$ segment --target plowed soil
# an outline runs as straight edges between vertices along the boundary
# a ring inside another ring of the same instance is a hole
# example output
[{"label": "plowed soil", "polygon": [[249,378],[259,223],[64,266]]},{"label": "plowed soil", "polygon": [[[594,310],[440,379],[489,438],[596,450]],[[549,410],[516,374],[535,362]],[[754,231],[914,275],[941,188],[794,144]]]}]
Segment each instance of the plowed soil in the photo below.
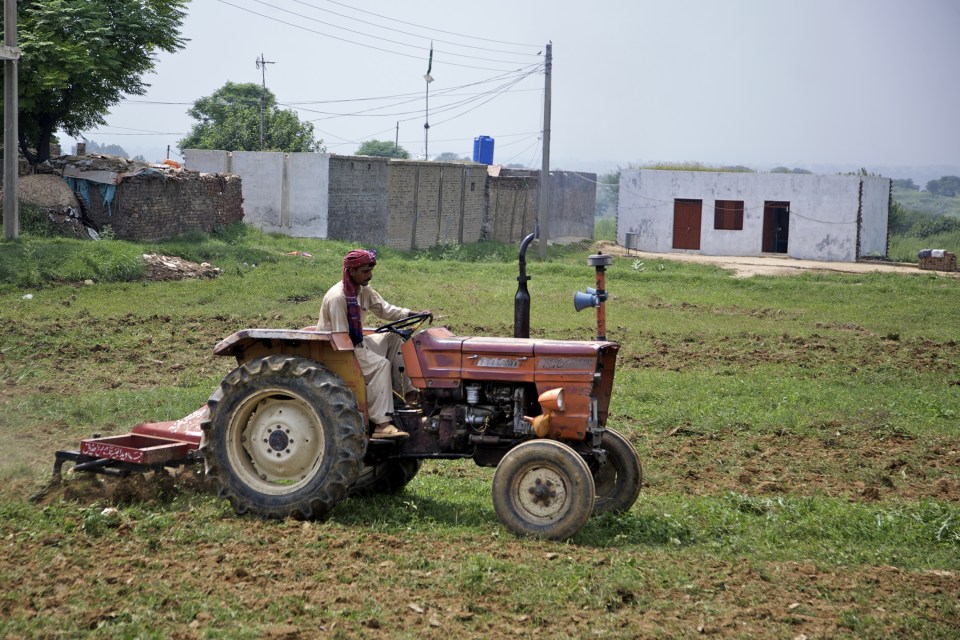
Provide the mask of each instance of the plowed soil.
[{"label": "plowed soil", "polygon": [[[0,637],[114,637],[311,639],[316,638],[757,638],[960,637],[956,600],[960,574],[936,567],[908,570],[882,564],[837,565],[812,561],[764,561],[749,557],[723,560],[707,551],[679,559],[667,544],[637,544],[626,525],[610,524],[609,546],[519,540],[500,530],[491,512],[459,514],[456,505],[440,505],[450,524],[462,518],[481,523],[468,534],[446,534],[439,540],[413,518],[406,530],[389,521],[385,534],[378,498],[347,500],[322,522],[275,522],[236,516],[226,507],[197,534],[192,507],[170,507],[199,495],[208,518],[216,489],[201,475],[189,471],[178,476],[154,475],[122,479],[79,477],[48,485],[34,496],[32,507],[41,512],[65,502],[77,508],[68,529],[37,534],[3,513],[0,528]],[[662,495],[775,497],[784,494],[825,496],[869,505],[883,501],[960,501],[960,440],[947,437],[915,438],[906,434],[877,432],[862,424],[824,424],[816,435],[740,433],[732,429],[706,433],[683,423],[657,434],[631,428],[631,416],[611,415],[638,449],[648,473],[640,498]],[[29,378],[0,384],[0,410],[12,415],[21,399],[42,390],[52,396],[82,394],[85,387],[149,387],[183,371],[210,374],[208,357],[197,352],[171,353],[147,340],[131,347],[106,345],[72,325],[86,343],[65,348],[46,342],[63,327],[58,319],[29,329],[0,322],[0,330],[37,349],[35,357],[52,359],[63,374],[62,386],[34,387]],[[713,360],[747,364],[769,357],[770,348],[753,350],[734,344],[660,343],[650,336],[651,350],[625,354],[620,366],[680,371]],[[958,343],[905,342],[876,339],[864,344],[862,367],[881,361],[904,366],[936,367],[957,386]],[[464,472],[478,485],[489,486],[490,470],[463,471],[444,462],[430,462],[399,498],[411,515],[437,506],[418,486],[424,474],[456,479]],[[117,327],[145,323],[156,333],[189,331],[194,342],[208,344],[228,332],[235,319],[179,327],[163,316],[141,319],[126,316],[116,319]],[[27,441],[30,455],[51,460],[58,425],[52,423],[43,434],[0,434],[7,456]],[[776,357],[816,366],[831,347],[813,338],[801,343],[785,336]],[[154,505],[161,518],[153,525],[149,515],[129,516],[128,506]],[[23,498],[37,486],[27,481],[5,487],[3,494]],[[9,620],[36,620],[37,634],[9,631]],[[540,566],[573,578],[561,583],[538,579]],[[240,610],[263,622],[241,628],[230,620]]]}]

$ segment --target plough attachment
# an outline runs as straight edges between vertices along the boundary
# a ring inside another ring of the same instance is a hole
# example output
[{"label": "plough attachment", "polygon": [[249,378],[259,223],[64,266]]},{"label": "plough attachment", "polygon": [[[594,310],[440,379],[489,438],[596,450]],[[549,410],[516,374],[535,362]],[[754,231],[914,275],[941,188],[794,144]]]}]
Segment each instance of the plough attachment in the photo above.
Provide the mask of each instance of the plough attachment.
[{"label": "plough attachment", "polygon": [[85,471],[123,477],[136,473],[143,473],[195,463],[203,459],[198,452],[201,439],[201,421],[206,417],[208,409],[205,405],[180,420],[155,423],[141,423],[132,428],[131,432],[125,435],[102,437],[98,435],[81,441],[79,451],[57,451],[53,476],[60,478],[64,462],[74,462],[74,471]]}]

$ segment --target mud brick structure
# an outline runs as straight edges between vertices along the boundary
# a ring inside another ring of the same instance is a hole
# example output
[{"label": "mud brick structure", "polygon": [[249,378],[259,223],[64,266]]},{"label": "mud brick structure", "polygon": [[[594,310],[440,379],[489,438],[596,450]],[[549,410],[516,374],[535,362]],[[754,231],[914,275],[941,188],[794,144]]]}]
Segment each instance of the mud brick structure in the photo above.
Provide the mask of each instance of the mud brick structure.
[{"label": "mud brick structure", "polygon": [[156,241],[195,232],[208,232],[243,220],[241,180],[238,176],[183,171],[176,175],[143,174],[123,179],[115,188],[115,194],[109,203],[105,202],[105,197],[100,188],[87,188],[86,216],[101,230],[109,225],[115,237],[140,241]]}]

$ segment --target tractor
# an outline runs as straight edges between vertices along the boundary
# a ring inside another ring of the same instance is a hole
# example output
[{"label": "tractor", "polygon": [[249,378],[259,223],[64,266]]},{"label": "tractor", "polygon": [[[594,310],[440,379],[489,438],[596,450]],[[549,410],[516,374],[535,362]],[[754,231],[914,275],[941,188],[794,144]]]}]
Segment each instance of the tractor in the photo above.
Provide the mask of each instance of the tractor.
[{"label": "tractor", "polygon": [[639,495],[642,479],[641,462],[627,438],[606,426],[619,344],[605,340],[604,271],[613,259],[603,253],[587,258],[596,271],[596,287],[575,295],[575,309],[597,308],[597,339],[590,341],[561,341],[529,338],[529,298],[524,256],[533,234],[521,242],[519,286],[515,302],[514,337],[464,337],[428,324],[431,318],[423,313],[364,331],[391,332],[401,336],[404,368],[420,396],[414,405],[397,398],[393,417],[396,425],[411,435],[405,441],[370,439],[364,380],[348,334],[304,329],[244,329],[219,342],[213,353],[236,358],[237,367],[227,374],[203,407],[180,421],[137,425],[129,435],[83,440],[79,451],[58,451],[55,473],[59,477],[64,461],[75,462],[74,469],[121,475],[202,461],[238,514],[253,514],[268,518],[321,518],[348,496],[400,491],[418,472],[424,460],[472,458],[479,466],[495,467],[491,490],[496,514],[506,528],[518,535],[560,540],[576,535],[592,514],[627,511]]}]

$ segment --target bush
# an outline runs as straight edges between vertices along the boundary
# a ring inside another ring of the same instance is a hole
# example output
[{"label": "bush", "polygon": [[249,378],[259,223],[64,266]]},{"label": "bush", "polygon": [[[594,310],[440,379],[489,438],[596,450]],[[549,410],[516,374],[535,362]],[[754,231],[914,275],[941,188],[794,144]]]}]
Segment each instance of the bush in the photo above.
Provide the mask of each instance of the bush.
[{"label": "bush", "polygon": [[46,237],[52,237],[57,235],[55,226],[49,219],[48,215],[38,206],[20,203],[19,220],[20,233],[27,236]]},{"label": "bush", "polygon": [[923,239],[928,238],[932,236],[960,232],[960,219],[952,217],[941,216],[936,218],[929,218],[917,221],[911,229],[910,235]]}]

